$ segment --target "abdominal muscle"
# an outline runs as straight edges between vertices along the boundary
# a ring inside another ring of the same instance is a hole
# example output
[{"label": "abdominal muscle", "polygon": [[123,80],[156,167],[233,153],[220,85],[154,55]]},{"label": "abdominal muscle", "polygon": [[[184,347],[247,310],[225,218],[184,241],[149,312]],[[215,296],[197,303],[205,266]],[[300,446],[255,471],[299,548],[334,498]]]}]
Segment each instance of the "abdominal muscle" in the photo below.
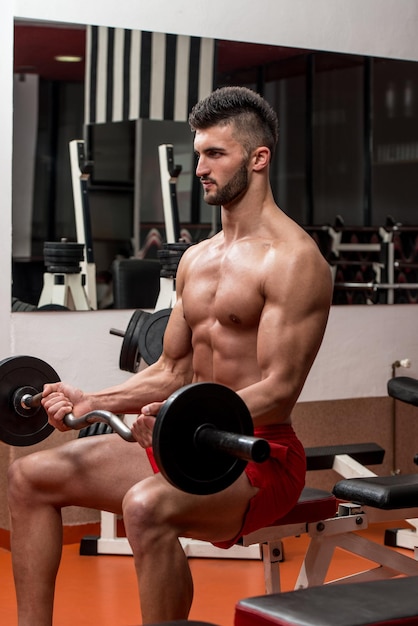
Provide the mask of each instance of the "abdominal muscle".
[{"label": "abdominal muscle", "polygon": [[261,373],[257,363],[256,354],[256,330],[250,329],[226,329],[217,322],[213,331],[193,329],[193,360],[194,382],[209,381],[225,385],[235,390],[242,388],[259,381],[261,377]]},{"label": "abdominal muscle", "polygon": [[[208,340],[203,341],[203,336],[208,337],[207,333],[202,333],[196,332],[193,347],[193,367],[194,373],[193,382],[212,382],[227,386],[233,390],[237,391],[258,383],[262,380],[262,374],[257,362],[256,353],[256,331],[241,329],[241,332],[232,332],[219,328],[210,346]],[[257,426],[281,423],[291,423],[291,418],[287,419],[277,412],[276,416],[272,414],[257,417]],[[202,340],[198,341],[200,335]]]}]

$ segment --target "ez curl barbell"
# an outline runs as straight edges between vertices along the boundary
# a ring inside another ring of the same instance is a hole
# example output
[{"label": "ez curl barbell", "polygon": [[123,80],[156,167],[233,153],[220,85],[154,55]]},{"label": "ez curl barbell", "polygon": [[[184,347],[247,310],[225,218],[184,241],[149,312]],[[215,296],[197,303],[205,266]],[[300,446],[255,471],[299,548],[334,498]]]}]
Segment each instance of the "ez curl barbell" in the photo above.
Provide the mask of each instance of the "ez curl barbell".
[{"label": "ez curl barbell", "polygon": [[[225,386],[214,383],[194,383],[175,391],[162,406],[158,413],[153,432],[153,453],[161,474],[173,485],[186,492],[204,495],[218,492],[232,484],[244,470],[248,461],[263,462],[270,456],[270,446],[266,440],[254,437],[252,419],[246,404],[235,392]],[[60,378],[52,367],[38,358],[29,356],[16,356],[0,361],[0,440],[11,445],[26,446],[40,442],[49,436],[55,428],[49,424],[47,414],[41,404],[43,386],[47,383],[59,382]],[[80,430],[96,422],[106,423],[126,441],[135,441],[130,429],[118,416],[108,411],[96,410],[79,417],[69,414],[63,420],[70,429]]]}]

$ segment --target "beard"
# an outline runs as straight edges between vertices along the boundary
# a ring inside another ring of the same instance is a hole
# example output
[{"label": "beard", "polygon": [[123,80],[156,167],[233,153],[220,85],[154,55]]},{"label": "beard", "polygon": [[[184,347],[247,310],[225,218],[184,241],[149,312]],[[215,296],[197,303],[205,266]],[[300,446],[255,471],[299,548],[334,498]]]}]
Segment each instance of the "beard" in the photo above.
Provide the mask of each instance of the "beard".
[{"label": "beard", "polygon": [[[226,184],[213,192],[208,192],[204,194],[204,199],[208,205],[224,206],[232,202],[246,190],[248,186],[248,173],[247,169],[248,161],[244,160],[238,170]],[[212,182],[217,183],[211,179],[207,179]]]}]

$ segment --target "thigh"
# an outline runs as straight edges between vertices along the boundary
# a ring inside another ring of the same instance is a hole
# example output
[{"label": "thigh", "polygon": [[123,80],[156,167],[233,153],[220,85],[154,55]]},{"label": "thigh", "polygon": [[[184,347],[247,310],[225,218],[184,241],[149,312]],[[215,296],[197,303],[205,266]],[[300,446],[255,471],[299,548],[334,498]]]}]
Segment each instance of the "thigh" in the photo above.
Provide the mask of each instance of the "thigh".
[{"label": "thigh", "polygon": [[127,491],[136,483],[153,474],[146,452],[138,443],[124,441],[119,435],[110,434],[76,439],[54,448],[31,455],[24,460],[30,464],[31,480],[44,500],[58,506],[81,506],[118,513],[122,511],[122,500]]},{"label": "thigh", "polygon": [[250,502],[259,490],[251,485],[245,472],[233,484],[221,492],[209,495],[196,495],[183,492],[169,484],[161,474],[134,486],[128,495],[134,498],[145,495],[148,502],[153,502],[152,517],[154,524],[172,529],[178,536],[214,542],[228,540],[239,535]]}]

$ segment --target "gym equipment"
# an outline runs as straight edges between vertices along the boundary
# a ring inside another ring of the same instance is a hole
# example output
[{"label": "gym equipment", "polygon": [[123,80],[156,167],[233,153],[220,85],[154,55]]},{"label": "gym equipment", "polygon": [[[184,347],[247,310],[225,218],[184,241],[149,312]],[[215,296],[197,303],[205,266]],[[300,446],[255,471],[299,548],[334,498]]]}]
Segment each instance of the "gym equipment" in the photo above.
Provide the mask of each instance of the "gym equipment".
[{"label": "gym equipment", "polygon": [[[160,168],[160,174],[164,216],[166,240],[168,244],[175,244],[180,238],[180,223],[177,198],[177,181],[182,169],[180,165],[174,165],[174,152],[172,144],[161,144],[158,148]],[[160,291],[156,306],[156,310],[173,307],[175,303],[176,299],[175,278],[160,274]]]},{"label": "gym equipment", "polygon": [[85,246],[85,257],[81,262],[81,268],[83,276],[85,276],[85,290],[87,295],[89,306],[93,310],[97,309],[96,267],[94,262],[92,230],[91,225],[88,188],[89,172],[89,164],[85,156],[85,142],[81,140],[74,140],[69,142],[70,163],[77,237],[77,241]]},{"label": "gym equipment", "polygon": [[157,252],[157,255],[161,265],[160,276],[166,278],[175,278],[179,262],[184,252],[191,246],[195,245],[194,243],[190,243],[183,241],[177,241],[179,242],[163,244],[163,248]]},{"label": "gym equipment", "polygon": [[159,293],[160,275],[161,265],[157,258],[117,258],[112,261],[111,267],[113,302],[113,308],[118,309],[128,309],[133,310],[137,309],[154,310]]},{"label": "gym equipment", "polygon": [[139,333],[139,353],[147,364],[150,365],[156,362],[161,355],[163,350],[163,340],[165,331],[172,309],[170,308],[166,308],[155,312],[146,319]]},{"label": "gym equipment", "polygon": [[182,170],[182,166],[174,164],[174,152],[172,144],[162,144],[158,146],[161,182],[163,201],[164,217],[166,233],[166,239],[168,243],[173,243],[179,240],[180,236],[180,229],[177,196],[177,180]]},{"label": "gym equipment", "polygon": [[[161,472],[170,483],[187,492],[198,494],[208,494],[221,491],[234,482],[243,471],[248,460],[263,462],[269,457],[270,447],[266,440],[252,437],[252,419],[247,407],[240,397],[229,388],[213,383],[196,383],[184,387],[172,394],[159,411],[153,434],[153,447],[155,458]],[[215,459],[213,453],[214,446],[219,453]],[[235,459],[232,464],[229,455],[233,455]]]},{"label": "gym equipment", "polygon": [[47,271],[51,273],[72,273],[77,274],[81,272],[80,262],[84,260],[84,244],[69,242],[65,239],[58,242],[44,242],[43,250],[44,256],[44,261]]},{"label": "gym equipment", "polygon": [[[370,485],[386,480],[377,476],[363,464],[377,464],[382,462],[384,450],[373,443],[341,446],[330,446],[306,449],[308,469],[329,469],[331,455],[335,453],[332,468],[347,479],[338,482],[331,493],[323,493],[324,499],[318,502],[305,488],[297,505],[281,520],[242,537],[242,546],[261,545],[265,580],[266,594],[281,592],[279,563],[283,555],[282,539],[307,534],[310,540],[294,588],[300,589],[324,584],[334,551],[338,547],[368,560],[378,565],[335,581],[328,580],[327,583],[361,581],[392,577],[402,574],[409,576],[418,576],[418,561],[388,547],[367,539],[355,532],[367,528],[369,523],[403,519],[418,514],[418,476],[403,485],[403,492],[398,499],[398,508],[385,509],[380,506],[378,498],[369,495]],[[363,495],[361,500],[340,502],[336,511],[336,498],[349,501],[349,494],[338,489],[338,485],[360,482],[357,492]],[[334,512],[327,511],[327,495],[333,499]],[[387,477],[394,480],[401,477]],[[355,476],[364,478],[351,478]]]},{"label": "gym equipment", "polygon": [[[26,446],[45,440],[55,429],[49,424],[47,415],[41,404],[42,392],[43,387],[46,383],[59,382],[60,378],[52,367],[38,358],[29,356],[18,356],[8,358],[0,362],[0,439],[9,445]],[[134,441],[131,431],[118,417],[107,411],[92,411],[79,418],[75,418],[71,413],[64,418],[65,425],[77,431],[96,422],[103,422],[110,425],[115,432],[128,441]]]},{"label": "gym equipment", "polygon": [[[410,524],[411,528],[394,528],[385,530],[385,544],[394,547],[400,547],[413,550],[416,558],[418,558],[418,519],[407,519],[408,524]],[[388,395],[395,399],[413,406],[418,406],[418,380],[410,377],[402,376],[396,377],[393,373],[393,377],[387,382]],[[393,372],[395,372],[395,367],[409,367],[408,361],[398,361],[393,364]],[[416,454],[413,462],[418,465],[418,459]],[[407,480],[409,481],[413,480],[410,475]]]},{"label": "gym equipment", "polygon": [[65,306],[71,310],[91,310],[85,290],[85,274],[81,273],[80,261],[84,260],[84,244],[72,243],[63,238],[60,242],[44,242],[44,258],[46,269],[44,276],[44,283],[38,305],[39,309],[49,305],[58,305]]},{"label": "gym equipment", "polygon": [[235,608],[234,626],[311,626],[375,626],[406,625],[413,626],[418,624],[418,597],[416,593],[418,576],[400,579],[386,580],[318,587],[265,596],[244,599],[238,602]]},{"label": "gym equipment", "polygon": [[119,365],[120,369],[126,371],[134,373],[138,371],[141,356],[139,352],[139,339],[141,331],[146,320],[151,314],[145,311],[137,310],[132,315],[125,332],[117,329],[111,328],[109,332],[113,335],[119,336],[123,338],[119,361]]},{"label": "gym equipment", "polygon": [[[244,402],[234,391],[214,383],[196,383],[179,389],[167,399],[157,417],[153,440],[154,454],[161,472],[170,483],[182,490],[197,494],[210,494],[224,489],[235,481],[245,468],[247,461],[263,462],[269,457],[270,447],[267,441],[252,436],[252,419]],[[47,414],[41,405],[42,389],[45,383],[59,381],[58,375],[48,364],[34,357],[16,356],[0,362],[0,438],[11,445],[27,445],[44,440],[54,430],[48,423]],[[130,429],[119,417],[108,411],[96,410],[77,418],[70,413],[64,418],[64,422],[70,429],[79,430],[97,422],[102,422],[111,426],[114,431],[127,441],[135,441]],[[225,426],[232,431],[224,431]]]},{"label": "gym equipment", "polygon": [[186,244],[180,240],[180,221],[177,198],[177,181],[182,169],[180,165],[174,165],[174,152],[172,144],[161,144],[158,148],[160,168],[161,188],[162,192],[166,243],[163,249],[159,255],[162,268],[160,275],[160,291],[156,306],[156,310],[173,307],[176,300],[175,278],[178,262],[183,251],[190,244]]},{"label": "gym equipment", "polygon": [[[328,234],[327,248],[326,255],[329,260],[334,281],[334,288],[336,292],[352,292],[354,300],[364,301],[370,304],[378,302],[392,304],[408,296],[407,292],[416,291],[418,287],[418,282],[408,282],[405,277],[401,278],[397,271],[402,274],[402,268],[411,270],[415,268],[410,258],[399,259],[399,243],[400,231],[407,232],[410,227],[403,227],[389,217],[384,227],[374,228],[362,227],[358,228],[346,227],[341,217],[337,216],[335,226],[323,226],[322,231]],[[349,275],[343,280],[336,280],[337,274]],[[345,240],[352,235],[352,242]],[[361,275],[365,275],[362,283]],[[339,273],[338,268],[344,268]]]},{"label": "gym equipment", "polygon": [[1,408],[0,425],[0,439],[6,443],[17,446],[27,446],[35,444],[47,438],[54,430],[53,426],[49,424],[46,413],[41,406],[21,406],[20,398],[26,395],[35,394],[39,392],[47,382],[59,382],[60,378],[53,368],[46,363],[35,358],[22,356],[23,357],[11,357],[0,362],[0,404]]},{"label": "gym equipment", "polygon": [[113,428],[109,424],[102,422],[98,422],[81,429],[79,432],[78,438],[82,438],[90,436],[96,436],[110,434],[114,432]]},{"label": "gym equipment", "polygon": [[[125,332],[114,328],[110,329],[109,333],[123,338],[119,362],[120,369],[133,373],[137,372],[140,364],[141,356],[147,365],[151,365],[156,362],[161,355],[163,347],[163,339],[165,331],[171,312],[171,307],[159,308],[158,303],[165,301],[172,303],[175,290],[175,281],[178,264],[183,253],[191,244],[179,241],[173,244],[165,244],[162,250],[158,254],[161,266],[160,279],[162,286],[158,299],[156,310],[153,314],[140,310],[134,312]],[[168,290],[163,280],[169,282]]]},{"label": "gym equipment", "polygon": [[58,304],[49,304],[38,307],[38,306],[23,302],[13,297],[12,300],[12,312],[23,312],[32,311],[32,312],[53,310],[54,311],[69,311],[68,307],[63,306]]},{"label": "gym equipment", "polygon": [[163,339],[168,320],[171,313],[171,309],[162,309],[152,314],[145,311],[139,310],[135,311],[132,316],[125,332],[117,329],[111,328],[109,333],[123,338],[119,361],[119,366],[121,370],[136,373],[139,368],[141,356],[147,365],[155,363],[161,355],[163,347]]},{"label": "gym equipment", "polygon": [[388,395],[405,403],[418,407],[418,380],[410,377],[402,376],[392,378],[387,382]]},{"label": "gym equipment", "polygon": [[[334,492],[337,496],[364,506],[376,507],[385,510],[397,509],[401,507],[412,507],[418,505],[418,474],[387,476],[377,477],[373,474],[367,477],[360,477],[339,481],[334,488]],[[389,529],[385,530],[385,544],[389,546],[406,548],[414,551],[415,558],[418,558],[418,518],[407,515],[399,515],[396,519],[406,519],[411,528]],[[389,396],[414,406],[418,406],[418,380],[408,377],[392,377],[388,382],[387,387]]]}]

